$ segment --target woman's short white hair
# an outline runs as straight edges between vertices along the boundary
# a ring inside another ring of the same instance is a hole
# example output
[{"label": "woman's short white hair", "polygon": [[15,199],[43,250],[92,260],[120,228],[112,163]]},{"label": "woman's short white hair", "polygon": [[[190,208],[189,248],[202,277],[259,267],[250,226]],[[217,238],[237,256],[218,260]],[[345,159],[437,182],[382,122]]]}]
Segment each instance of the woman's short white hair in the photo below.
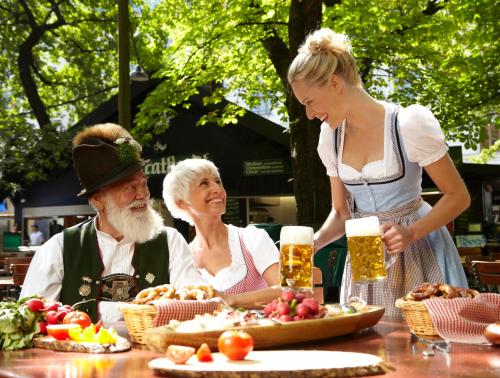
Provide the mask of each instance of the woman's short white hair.
[{"label": "woman's short white hair", "polygon": [[190,187],[192,182],[199,176],[204,173],[208,173],[220,178],[218,169],[213,162],[205,159],[197,158],[195,159],[186,159],[170,167],[169,173],[165,176],[163,184],[163,198],[166,206],[173,217],[181,219],[193,225],[193,221],[187,212],[178,207],[177,203],[180,199],[187,203],[190,203]]}]

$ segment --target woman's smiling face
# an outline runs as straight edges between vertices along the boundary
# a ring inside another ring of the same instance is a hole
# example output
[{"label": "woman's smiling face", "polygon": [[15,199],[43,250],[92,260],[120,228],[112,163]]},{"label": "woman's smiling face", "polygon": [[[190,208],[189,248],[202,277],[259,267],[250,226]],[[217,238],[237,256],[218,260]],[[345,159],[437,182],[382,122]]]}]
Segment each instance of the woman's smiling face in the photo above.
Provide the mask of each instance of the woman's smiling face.
[{"label": "woman's smiling face", "polygon": [[189,205],[189,210],[194,214],[203,215],[201,214],[214,215],[221,215],[225,213],[226,205],[226,192],[222,184],[220,177],[207,172],[204,172],[193,180],[190,186]]},{"label": "woman's smiling face", "polygon": [[294,81],[291,86],[295,96],[300,103],[304,105],[308,119],[312,120],[316,118],[323,122],[326,122],[330,127],[334,128],[338,127],[345,117],[341,110],[340,102],[341,98],[339,91],[339,85],[338,78],[334,74],[331,81],[321,86],[316,84],[312,85],[308,84],[303,80]]}]

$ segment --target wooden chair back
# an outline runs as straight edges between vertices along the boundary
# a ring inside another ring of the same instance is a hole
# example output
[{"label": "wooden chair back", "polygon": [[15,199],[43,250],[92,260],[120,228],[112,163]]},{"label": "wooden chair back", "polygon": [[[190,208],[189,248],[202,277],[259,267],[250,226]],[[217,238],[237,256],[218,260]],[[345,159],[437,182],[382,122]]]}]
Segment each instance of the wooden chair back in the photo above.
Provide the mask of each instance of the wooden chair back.
[{"label": "wooden chair back", "polygon": [[479,247],[459,247],[457,248],[460,256],[477,255],[481,255],[481,248]]},{"label": "wooden chair back", "polygon": [[26,274],[28,270],[30,264],[11,264],[10,268],[11,270],[14,286],[22,286],[24,282]]},{"label": "wooden chair back", "polygon": [[487,255],[491,257],[492,261],[500,261],[500,252],[494,252]]},{"label": "wooden chair back", "polygon": [[500,284],[500,262],[492,261],[473,261],[473,268],[477,273],[478,279],[481,285],[487,286],[489,291],[498,291]]},{"label": "wooden chair back", "polygon": [[0,273],[3,275],[9,274],[9,269],[7,265],[6,264],[6,259],[10,257],[16,257],[16,253],[12,252],[1,252],[0,255]]},{"label": "wooden chair back", "polygon": [[12,276],[14,283],[15,288],[22,286],[27,271],[33,257],[7,257],[5,260],[5,266]]},{"label": "wooden chair back", "polygon": [[472,268],[473,262],[478,261],[492,261],[491,257],[487,255],[486,256],[480,255],[468,255],[466,256],[465,257],[465,262],[464,266],[466,273],[471,274],[473,273]]},{"label": "wooden chair back", "polygon": [[13,264],[30,264],[32,259],[32,257],[6,257],[4,261],[5,267],[10,270],[10,266]]},{"label": "wooden chair back", "polygon": [[321,304],[325,303],[324,302],[324,294],[323,281],[323,277],[321,269],[318,267],[313,267],[313,283],[314,287],[313,292],[313,297]]}]

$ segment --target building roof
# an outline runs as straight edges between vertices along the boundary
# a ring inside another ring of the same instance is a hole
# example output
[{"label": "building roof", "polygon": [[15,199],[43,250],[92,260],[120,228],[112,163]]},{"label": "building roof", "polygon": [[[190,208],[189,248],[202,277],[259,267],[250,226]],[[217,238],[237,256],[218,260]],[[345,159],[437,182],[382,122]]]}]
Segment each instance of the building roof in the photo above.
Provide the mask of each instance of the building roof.
[{"label": "building roof", "polygon": [[[151,145],[143,147],[143,156],[151,160],[151,164],[145,168],[150,177],[149,182],[150,190],[153,197],[160,198],[163,179],[169,165],[178,160],[194,155],[207,157],[219,167],[224,184],[230,196],[252,196],[292,194],[291,170],[289,138],[283,127],[249,111],[239,120],[238,124],[224,127],[209,124],[202,126],[196,126],[197,120],[211,109],[203,105],[202,98],[210,92],[208,87],[202,87],[199,95],[191,97],[189,110],[179,106],[177,115],[172,119],[169,127],[164,133],[155,136]],[[50,180],[37,183],[27,190],[23,207],[31,209],[42,207],[84,206],[88,202],[75,197],[81,188],[72,166],[64,170],[55,171]],[[118,100],[116,94],[72,127],[74,133],[82,128],[97,123],[118,122]],[[131,90],[132,116],[136,113],[139,106],[150,92],[160,83],[157,79],[144,82],[133,83]]]}]

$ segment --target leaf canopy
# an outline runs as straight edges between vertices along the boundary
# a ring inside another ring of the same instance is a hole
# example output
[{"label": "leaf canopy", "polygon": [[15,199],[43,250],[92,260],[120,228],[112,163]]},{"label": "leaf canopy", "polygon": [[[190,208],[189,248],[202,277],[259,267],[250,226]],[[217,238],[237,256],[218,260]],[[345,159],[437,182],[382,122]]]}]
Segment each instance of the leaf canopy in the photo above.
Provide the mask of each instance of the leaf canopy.
[{"label": "leaf canopy", "polygon": [[[461,141],[468,147],[473,147],[486,137],[484,125],[493,124],[498,128],[499,66],[498,2],[488,0],[309,0],[305,1],[293,0],[132,0],[130,6],[132,64],[140,64],[162,82],[148,95],[134,121],[133,134],[144,143],[151,141],[154,134],[163,132],[179,107],[189,107],[189,98],[198,93],[201,86],[211,85],[213,91],[203,101],[211,110],[199,120],[199,124],[215,123],[223,127],[236,124],[246,110],[232,104],[220,106],[225,97],[251,110],[264,103],[281,117],[282,122],[289,126],[296,184],[295,189],[299,209],[312,206],[298,194],[318,191],[321,198],[320,166],[315,149],[318,128],[305,132],[309,124],[301,107],[291,95],[286,79],[287,69],[304,37],[313,29],[324,26],[349,35],[367,92],[374,96],[406,105],[417,102],[431,108],[450,139]],[[117,92],[118,73],[117,38],[117,5],[108,1],[68,0],[59,1],[5,0],[0,5],[0,84],[2,88],[0,119],[0,142],[2,149],[0,190],[16,190],[46,177],[48,171],[69,162],[69,127]],[[302,219],[309,219],[312,210],[306,210]],[[312,161],[316,169],[306,169]],[[328,197],[321,205],[328,208]],[[299,140],[308,139],[306,147]]]}]

